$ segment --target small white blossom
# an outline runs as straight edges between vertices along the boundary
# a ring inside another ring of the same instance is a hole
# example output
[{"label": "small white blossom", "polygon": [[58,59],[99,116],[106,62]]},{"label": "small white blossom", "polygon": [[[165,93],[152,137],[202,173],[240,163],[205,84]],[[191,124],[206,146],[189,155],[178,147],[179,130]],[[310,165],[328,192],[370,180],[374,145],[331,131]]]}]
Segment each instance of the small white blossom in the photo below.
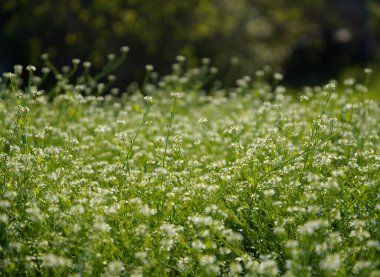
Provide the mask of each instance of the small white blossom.
[{"label": "small white blossom", "polygon": [[107,59],[110,61],[113,61],[115,58],[116,57],[115,54],[111,53],[107,55]]},{"label": "small white blossom", "polygon": [[283,79],[283,75],[279,73],[275,73],[273,76],[276,81],[281,81]]},{"label": "small white blossom", "polygon": [[42,261],[41,267],[55,268],[60,267],[66,267],[71,265],[71,260],[64,257],[58,256],[54,254],[44,254],[40,256],[40,260]]},{"label": "small white blossom", "polygon": [[153,65],[149,65],[149,64],[145,66],[146,71],[148,71],[149,72],[154,70],[154,69]]},{"label": "small white blossom", "polygon": [[31,65],[28,65],[26,68],[26,70],[32,72],[32,71],[36,71],[36,67]]},{"label": "small white blossom", "polygon": [[128,46],[122,46],[120,49],[121,52],[124,53],[128,53],[130,49]]},{"label": "small white blossom", "polygon": [[152,104],[153,102],[153,97],[151,96],[145,96],[144,99],[147,104]]},{"label": "small white blossom", "polygon": [[86,61],[84,62],[83,63],[83,67],[86,68],[90,68],[92,64],[90,63],[92,62]]},{"label": "small white blossom", "polygon": [[173,92],[169,95],[173,98],[176,99],[182,98],[182,94],[177,92]]},{"label": "small white blossom", "polygon": [[201,117],[198,121],[199,123],[204,124],[208,122],[208,121],[205,117]]},{"label": "small white blossom", "polygon": [[79,63],[81,62],[80,59],[76,59],[78,58],[74,59],[73,58],[72,63],[75,65],[81,64]]}]

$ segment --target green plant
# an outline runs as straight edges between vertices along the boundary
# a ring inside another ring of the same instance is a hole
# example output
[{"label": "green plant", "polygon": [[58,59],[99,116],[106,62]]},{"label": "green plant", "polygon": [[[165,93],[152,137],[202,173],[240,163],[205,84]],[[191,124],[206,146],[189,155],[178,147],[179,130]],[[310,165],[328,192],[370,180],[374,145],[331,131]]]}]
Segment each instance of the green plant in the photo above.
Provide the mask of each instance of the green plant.
[{"label": "green plant", "polygon": [[[378,194],[380,186],[378,120],[380,116],[379,104],[362,96],[367,87],[352,80],[325,87],[305,88],[299,100],[276,82],[271,84],[271,76],[258,72],[255,78],[245,77],[238,82],[238,87],[214,89],[212,97],[198,87],[205,79],[199,68],[184,68],[160,79],[146,81],[143,92],[150,94],[144,97],[138,85],[135,94],[103,95],[87,70],[76,79],[50,67],[57,81],[50,91],[41,91],[38,86],[46,73],[33,72],[32,82],[23,88],[20,67],[16,67],[15,73],[6,73],[0,85],[0,269],[4,275],[31,275],[54,276],[70,275],[97,276],[140,275],[155,276],[240,276],[302,276],[307,275],[330,276],[375,276],[379,274],[379,211]],[[76,71],[75,64],[65,72]],[[182,94],[170,94],[174,88]]]}]

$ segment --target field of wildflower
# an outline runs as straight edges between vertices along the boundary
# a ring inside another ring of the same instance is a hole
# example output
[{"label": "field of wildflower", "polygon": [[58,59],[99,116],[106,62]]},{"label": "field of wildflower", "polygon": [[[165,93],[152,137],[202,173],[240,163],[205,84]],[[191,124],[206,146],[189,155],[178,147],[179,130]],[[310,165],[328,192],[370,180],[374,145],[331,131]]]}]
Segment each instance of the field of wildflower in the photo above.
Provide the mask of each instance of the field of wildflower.
[{"label": "field of wildflower", "polygon": [[[146,66],[147,76],[143,83],[130,88],[132,92],[127,94],[111,88],[114,78],[110,73],[117,59],[96,76],[90,75],[90,63],[75,59],[72,66],[58,70],[44,57],[46,67],[41,68],[16,66],[14,71],[4,74],[0,86],[0,276],[304,276],[380,276],[380,189],[380,172],[379,103],[367,98],[367,85],[371,70],[366,70],[361,80],[347,79],[340,83],[333,81],[324,86],[305,89],[297,93],[289,93],[281,84],[282,75],[263,69],[251,77],[243,76],[232,89],[209,85],[206,92],[203,88],[216,72],[205,58],[199,68],[185,69],[183,56],[178,58],[171,74],[159,78],[151,66]],[[51,88],[42,90],[44,82],[49,76],[56,80]]]}]

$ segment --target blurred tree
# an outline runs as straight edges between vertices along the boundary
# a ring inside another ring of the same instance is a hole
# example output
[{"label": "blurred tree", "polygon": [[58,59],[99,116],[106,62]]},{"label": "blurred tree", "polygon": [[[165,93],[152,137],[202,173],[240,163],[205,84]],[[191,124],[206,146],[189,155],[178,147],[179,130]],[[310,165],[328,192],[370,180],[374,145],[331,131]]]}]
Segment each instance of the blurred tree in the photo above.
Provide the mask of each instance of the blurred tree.
[{"label": "blurred tree", "polygon": [[[118,72],[125,82],[142,79],[145,64],[153,64],[158,72],[163,73],[168,72],[176,54],[187,56],[190,66],[196,65],[202,57],[206,56],[211,58],[215,65],[221,69],[221,74],[228,74],[231,70],[231,58],[236,57],[234,61],[240,60],[238,74],[250,74],[267,63],[278,69],[282,69],[285,62],[291,60],[299,61],[305,59],[300,50],[313,59],[321,58],[320,52],[330,46],[326,43],[325,26],[332,26],[330,21],[335,18],[339,21],[343,18],[335,15],[337,8],[329,4],[332,1],[296,0],[185,0],[181,1],[165,0],[62,0],[58,1],[42,0],[9,0],[0,2],[0,17],[3,51],[0,55],[0,63],[38,64],[39,55],[46,51],[50,53],[55,64],[62,65],[69,63],[74,58],[89,59],[98,69],[106,63],[106,53],[117,52],[120,46],[127,45],[132,49],[126,65]],[[376,21],[371,22],[371,26],[380,26]],[[341,32],[339,36],[344,37],[348,33]],[[379,5],[371,3],[377,10]],[[285,67],[294,70],[292,65]]]}]

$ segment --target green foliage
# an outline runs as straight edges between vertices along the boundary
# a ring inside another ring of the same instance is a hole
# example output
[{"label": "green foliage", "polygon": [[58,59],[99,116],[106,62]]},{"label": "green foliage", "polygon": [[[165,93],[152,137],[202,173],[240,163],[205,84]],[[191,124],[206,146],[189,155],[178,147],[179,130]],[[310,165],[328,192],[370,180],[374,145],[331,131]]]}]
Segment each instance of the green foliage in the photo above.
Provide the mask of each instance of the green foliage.
[{"label": "green foliage", "polygon": [[[22,69],[19,65],[13,73],[6,73],[0,87],[0,270],[4,275],[57,276],[79,275],[86,276],[219,276],[279,276],[379,276],[380,232],[379,220],[380,156],[378,125],[380,110],[379,103],[367,99],[367,86],[350,78],[341,84],[333,82],[324,87],[307,88],[296,97],[279,84],[281,75],[259,70],[254,78],[246,76],[239,80],[236,89],[214,89],[209,96],[200,88],[212,73],[206,62],[200,68],[188,69],[182,66],[183,58],[179,57],[176,72],[156,80],[149,75],[146,82],[131,95],[101,96],[100,86],[93,86],[93,78],[86,73],[77,80],[56,72],[56,85],[51,91],[41,91],[38,86],[43,78],[33,66],[27,67],[29,79],[26,84],[21,83]],[[372,72],[366,69],[366,81]]]}]

